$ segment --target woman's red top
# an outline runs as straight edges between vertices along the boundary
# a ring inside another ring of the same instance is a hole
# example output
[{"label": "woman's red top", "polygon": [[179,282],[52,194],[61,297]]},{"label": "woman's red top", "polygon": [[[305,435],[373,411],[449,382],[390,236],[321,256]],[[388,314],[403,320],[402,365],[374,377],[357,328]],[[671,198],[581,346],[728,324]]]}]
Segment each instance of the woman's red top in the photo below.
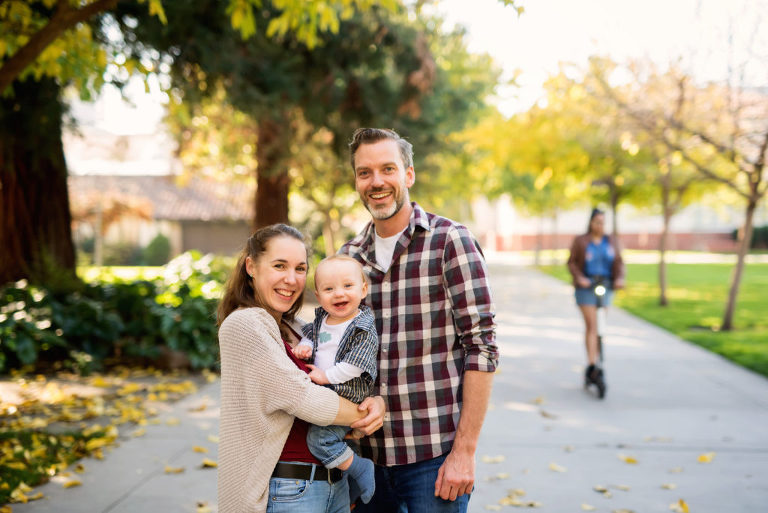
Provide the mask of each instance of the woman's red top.
[{"label": "woman's red top", "polygon": [[[310,424],[296,417],[279,459],[281,461],[289,461],[321,464],[321,462],[311,454],[308,448],[306,440],[308,429]],[[309,373],[310,370],[303,361],[297,358],[293,353],[289,344],[284,341],[286,352],[290,359],[304,372]]]}]

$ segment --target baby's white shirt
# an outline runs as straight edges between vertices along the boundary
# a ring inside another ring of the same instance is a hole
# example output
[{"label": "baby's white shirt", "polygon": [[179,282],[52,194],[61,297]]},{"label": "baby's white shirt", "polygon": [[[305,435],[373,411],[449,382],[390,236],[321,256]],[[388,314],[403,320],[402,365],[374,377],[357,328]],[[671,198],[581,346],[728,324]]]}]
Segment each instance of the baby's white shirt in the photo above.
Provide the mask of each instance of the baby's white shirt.
[{"label": "baby's white shirt", "polygon": [[[325,372],[329,383],[334,384],[340,384],[360,376],[364,371],[360,368],[345,362],[335,363],[335,358],[343,335],[345,331],[354,318],[339,324],[331,325],[327,324],[327,316],[321,324],[320,332],[317,336],[318,340],[317,349],[315,353],[314,365]],[[300,342],[300,345],[314,346],[312,341],[304,337]]]}]

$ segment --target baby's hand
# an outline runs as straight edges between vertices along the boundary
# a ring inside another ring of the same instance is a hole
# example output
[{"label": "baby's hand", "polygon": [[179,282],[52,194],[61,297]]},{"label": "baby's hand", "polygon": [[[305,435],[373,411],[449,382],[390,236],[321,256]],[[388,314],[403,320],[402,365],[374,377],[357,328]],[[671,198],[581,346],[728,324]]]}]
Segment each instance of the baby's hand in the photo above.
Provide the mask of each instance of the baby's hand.
[{"label": "baby's hand", "polygon": [[312,353],[312,348],[308,346],[304,345],[297,345],[293,350],[294,355],[298,358],[305,360],[310,358]]},{"label": "baby's hand", "polygon": [[309,376],[312,381],[317,384],[322,385],[330,384],[325,373],[325,372],[313,365],[307,365],[307,367],[311,369]]}]

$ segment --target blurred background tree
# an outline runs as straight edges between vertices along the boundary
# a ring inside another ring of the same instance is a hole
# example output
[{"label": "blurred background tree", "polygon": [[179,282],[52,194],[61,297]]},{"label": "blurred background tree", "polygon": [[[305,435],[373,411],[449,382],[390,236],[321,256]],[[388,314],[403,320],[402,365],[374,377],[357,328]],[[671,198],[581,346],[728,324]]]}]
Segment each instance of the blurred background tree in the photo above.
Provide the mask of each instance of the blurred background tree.
[{"label": "blurred background tree", "polygon": [[[0,5],[0,174],[0,284],[27,277],[39,282],[74,279],[75,260],[66,177],[67,173],[61,142],[61,128],[66,111],[61,95],[62,87],[73,85],[83,98],[93,97],[108,80],[120,87],[134,71],[146,75],[154,71],[146,55],[127,55],[119,51],[121,36],[115,34],[116,23],[113,12],[118,0],[4,0]],[[281,9],[270,8],[270,17],[262,28],[275,38],[292,33],[308,49],[316,46],[319,32],[338,30],[339,21],[353,15],[357,8],[372,8],[373,0],[330,0],[322,2],[280,2]],[[263,9],[256,17],[254,4],[248,0],[230,0],[215,3],[225,8],[230,29],[239,31],[238,38],[254,36],[257,20],[263,17]],[[162,24],[169,21],[160,0],[138,0],[132,4]],[[395,1],[383,2],[384,7],[395,8]],[[197,19],[192,22],[198,24],[204,19]],[[266,37],[263,31],[256,36]]]}]

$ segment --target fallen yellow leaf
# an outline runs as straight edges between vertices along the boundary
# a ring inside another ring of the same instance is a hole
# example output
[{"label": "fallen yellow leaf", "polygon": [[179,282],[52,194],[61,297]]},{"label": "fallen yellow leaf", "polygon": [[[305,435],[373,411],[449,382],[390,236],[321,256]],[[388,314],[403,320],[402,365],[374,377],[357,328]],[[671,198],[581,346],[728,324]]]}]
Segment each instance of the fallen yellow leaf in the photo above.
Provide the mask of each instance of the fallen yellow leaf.
[{"label": "fallen yellow leaf", "polygon": [[211,434],[207,436],[208,441],[209,441],[213,443],[219,443],[219,437],[215,435]]},{"label": "fallen yellow leaf", "polygon": [[700,463],[708,463],[712,462],[716,454],[715,452],[707,452],[709,453],[704,453],[698,456],[697,461]]},{"label": "fallen yellow leaf", "polygon": [[582,504],[581,505],[581,509],[584,511],[592,511],[596,510],[596,506],[595,508],[594,506],[584,503]]},{"label": "fallen yellow leaf", "polygon": [[195,452],[200,453],[208,453],[209,451],[207,448],[199,446],[193,446],[192,450]]},{"label": "fallen yellow leaf", "polygon": [[212,513],[213,510],[204,502],[198,502],[197,504],[196,513]]},{"label": "fallen yellow leaf", "polygon": [[661,485],[662,490],[663,489],[672,490],[677,488],[677,485],[673,483],[665,483]]},{"label": "fallen yellow leaf", "polygon": [[78,480],[71,480],[64,483],[62,484],[63,488],[70,488],[83,485],[82,484],[82,482]]},{"label": "fallen yellow leaf", "polygon": [[531,401],[532,403],[537,404],[539,405],[544,403],[545,399],[543,396],[539,396],[537,397]]},{"label": "fallen yellow leaf", "polygon": [[501,505],[492,504],[488,504],[484,506],[486,510],[497,511],[501,511],[502,508]]},{"label": "fallen yellow leaf", "polygon": [[679,499],[678,502],[671,504],[669,508],[677,513],[689,513],[689,508],[687,504],[683,499]]},{"label": "fallen yellow leaf", "polygon": [[484,463],[500,463],[504,461],[506,457],[502,455],[492,456],[483,455],[480,460]]},{"label": "fallen yellow leaf", "polygon": [[74,468],[74,471],[77,473],[81,474],[85,472],[85,468],[83,464],[82,463],[78,463]]},{"label": "fallen yellow leaf", "polygon": [[167,419],[165,423],[169,426],[176,426],[180,424],[180,420],[179,419],[174,417],[171,417]]},{"label": "fallen yellow leaf", "polygon": [[185,469],[182,467],[171,467],[166,465],[163,471],[167,474],[178,474],[184,472]]},{"label": "fallen yellow leaf", "polygon": [[630,491],[630,486],[626,485],[618,484],[620,485],[611,485],[611,487],[619,490],[626,491]]},{"label": "fallen yellow leaf", "polygon": [[554,463],[550,463],[548,468],[553,471],[562,473],[567,472],[567,468],[564,467],[557,464],[553,462]]},{"label": "fallen yellow leaf", "polygon": [[622,454],[619,454],[618,457],[623,461],[628,464],[636,464],[639,462],[636,458]]},{"label": "fallen yellow leaf", "polygon": [[600,485],[593,486],[593,490],[597,492],[602,494],[604,497],[608,498],[612,497],[612,493],[604,486]]},{"label": "fallen yellow leaf", "polygon": [[202,464],[201,463],[202,468],[217,468],[217,462],[214,461],[207,458],[203,459]]},{"label": "fallen yellow leaf", "polygon": [[145,435],[146,433],[146,429],[142,428],[133,431],[131,435],[131,436],[136,437],[140,437]]},{"label": "fallen yellow leaf", "polygon": [[12,513],[12,509],[11,506],[6,505],[0,507],[0,513]]},{"label": "fallen yellow leaf", "polygon": [[106,381],[103,377],[99,376],[97,376],[92,379],[90,383],[92,386],[104,388],[108,388],[112,385],[110,383]]}]

